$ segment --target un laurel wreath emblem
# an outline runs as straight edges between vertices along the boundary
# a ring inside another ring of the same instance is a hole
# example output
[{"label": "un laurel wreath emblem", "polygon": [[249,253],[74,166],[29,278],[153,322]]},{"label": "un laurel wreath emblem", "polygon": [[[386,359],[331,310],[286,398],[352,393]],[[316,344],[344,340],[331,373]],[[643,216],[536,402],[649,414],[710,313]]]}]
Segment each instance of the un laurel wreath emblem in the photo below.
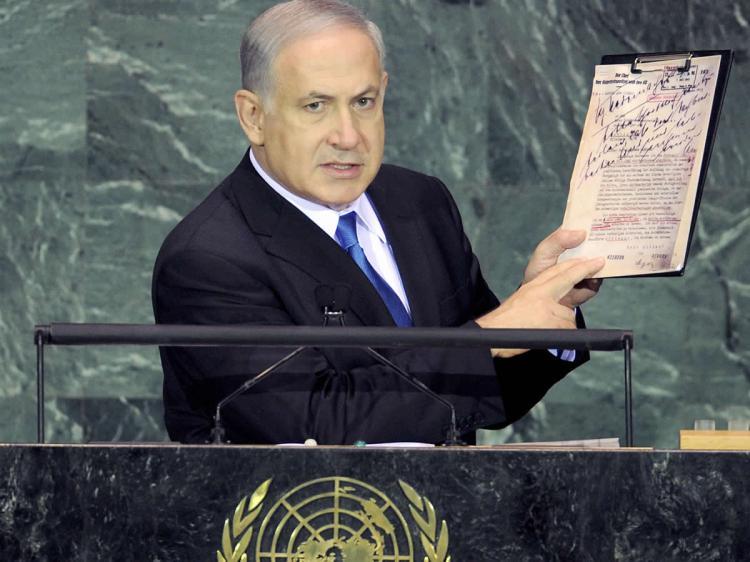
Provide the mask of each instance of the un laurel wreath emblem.
[{"label": "un laurel wreath emblem", "polygon": [[[217,562],[368,562],[412,562],[416,560],[411,530],[400,510],[384,493],[367,483],[346,477],[335,476],[308,481],[284,493],[281,498],[268,508],[263,507],[273,479],[266,480],[251,494],[241,499],[230,518],[226,519],[223,529],[221,547],[217,552]],[[452,562],[448,550],[449,535],[445,519],[439,522],[432,503],[408,484],[399,479],[399,486],[409,505],[410,519],[416,526],[422,549],[424,562]]]}]

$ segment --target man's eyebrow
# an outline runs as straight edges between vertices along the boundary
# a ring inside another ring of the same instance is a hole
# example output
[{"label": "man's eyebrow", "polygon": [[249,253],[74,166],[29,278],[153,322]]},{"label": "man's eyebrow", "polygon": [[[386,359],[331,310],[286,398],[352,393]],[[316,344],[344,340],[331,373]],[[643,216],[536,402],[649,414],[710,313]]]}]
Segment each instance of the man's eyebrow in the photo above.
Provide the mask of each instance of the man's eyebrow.
[{"label": "man's eyebrow", "polygon": [[316,91],[310,91],[305,95],[300,98],[302,100],[315,99],[330,100],[334,99],[334,96],[320,92]]},{"label": "man's eyebrow", "polygon": [[359,93],[354,96],[353,99],[357,99],[366,95],[376,93],[374,94],[378,94],[380,90],[379,86],[371,85],[366,88],[366,89]]},{"label": "man's eyebrow", "polygon": [[[314,90],[309,92],[305,95],[300,98],[300,101],[303,101],[311,99],[317,99],[327,101],[335,100],[335,96]],[[352,99],[357,99],[369,94],[378,94],[380,90],[379,86],[373,85],[369,85],[363,90],[352,97]]]}]

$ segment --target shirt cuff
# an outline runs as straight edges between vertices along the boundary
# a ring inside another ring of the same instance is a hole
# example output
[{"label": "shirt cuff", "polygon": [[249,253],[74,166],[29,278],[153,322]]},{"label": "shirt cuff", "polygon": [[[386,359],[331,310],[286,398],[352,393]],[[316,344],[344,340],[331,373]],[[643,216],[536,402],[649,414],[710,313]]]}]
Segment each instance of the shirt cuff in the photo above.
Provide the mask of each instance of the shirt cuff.
[{"label": "shirt cuff", "polygon": [[575,361],[576,355],[576,349],[567,349],[563,350],[553,349],[548,349],[549,352],[556,357],[564,361],[571,362]]}]

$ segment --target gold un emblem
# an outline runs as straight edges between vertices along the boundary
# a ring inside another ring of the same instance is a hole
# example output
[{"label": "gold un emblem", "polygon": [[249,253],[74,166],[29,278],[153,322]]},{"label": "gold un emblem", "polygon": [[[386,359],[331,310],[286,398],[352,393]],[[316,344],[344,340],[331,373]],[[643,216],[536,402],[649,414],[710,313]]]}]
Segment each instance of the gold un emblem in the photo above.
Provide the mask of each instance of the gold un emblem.
[{"label": "gold un emblem", "polygon": [[[232,516],[226,519],[222,535],[221,550],[217,551],[217,562],[247,562],[254,551],[254,562],[415,562],[411,530],[400,510],[384,493],[367,483],[346,477],[335,476],[308,481],[288,491],[267,510],[263,507],[273,479],[266,480],[251,494],[238,503]],[[399,486],[409,505],[410,520],[416,525],[423,557],[415,559],[427,562],[451,562],[448,547],[449,536],[445,520],[438,521],[435,510],[430,501],[400,479]],[[256,525],[262,513],[260,524]]]}]

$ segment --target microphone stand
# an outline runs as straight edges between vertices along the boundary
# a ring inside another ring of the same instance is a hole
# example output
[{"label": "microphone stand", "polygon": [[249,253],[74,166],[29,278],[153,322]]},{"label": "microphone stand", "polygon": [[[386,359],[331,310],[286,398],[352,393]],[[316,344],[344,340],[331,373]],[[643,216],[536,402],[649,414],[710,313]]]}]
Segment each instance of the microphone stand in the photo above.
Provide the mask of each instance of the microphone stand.
[{"label": "microphone stand", "polygon": [[[448,401],[433,391],[421,381],[396,365],[370,346],[363,348],[368,354],[381,364],[393,370],[398,376],[424,394],[448,408],[450,415],[450,421],[444,445],[448,446],[465,445],[458,434],[455,407]],[[323,327],[329,326],[329,322],[337,322],[340,327],[345,327],[344,319],[346,306],[350,297],[351,289],[348,285],[339,284],[334,286],[322,285],[316,288],[315,295],[317,301],[323,312]],[[221,409],[227,404],[262,381],[280,367],[292,359],[307,347],[302,345],[243,384],[217,404],[214,420],[214,424],[210,436],[210,444],[221,444],[227,442],[225,438],[225,430],[221,422]]]},{"label": "microphone stand", "polygon": [[[421,392],[429,396],[449,409],[450,415],[450,421],[444,446],[466,446],[465,442],[461,440],[458,434],[455,407],[448,401],[433,391],[421,381],[409,373],[405,371],[371,347],[363,347],[364,350],[381,364],[390,368],[395,372],[404,380],[416,388]],[[343,309],[337,310],[333,310],[327,305],[323,307],[324,315],[324,321],[323,326],[327,326],[330,320],[337,320],[340,327],[345,327]]]},{"label": "microphone stand", "polygon": [[225,438],[225,430],[221,422],[221,410],[225,405],[263,380],[274,371],[288,362],[306,348],[306,346],[302,346],[297,348],[272,365],[267,368],[254,377],[248,380],[217,404],[214,420],[214,426],[211,431],[211,435],[210,444],[218,444],[229,443]]},{"label": "microphone stand", "polygon": [[444,446],[464,446],[468,444],[461,440],[457,430],[457,426],[455,408],[451,403],[433,391],[418,379],[399,367],[372,348],[366,346],[365,351],[382,364],[392,369],[403,379],[419,390],[442,404],[448,408],[450,412],[450,421]]},{"label": "microphone stand", "polygon": [[[214,425],[210,433],[210,444],[217,444],[230,443],[225,439],[226,431],[221,421],[221,409],[236,398],[262,381],[279,368],[302,352],[308,346],[300,346],[260,373],[248,380],[217,404],[214,419]],[[351,289],[347,286],[343,285],[332,286],[328,285],[321,285],[316,288],[315,294],[317,302],[325,302],[329,303],[322,307],[324,312],[323,327],[327,326],[329,319],[338,319],[343,327],[343,306],[335,311],[337,300],[348,300]]]}]

